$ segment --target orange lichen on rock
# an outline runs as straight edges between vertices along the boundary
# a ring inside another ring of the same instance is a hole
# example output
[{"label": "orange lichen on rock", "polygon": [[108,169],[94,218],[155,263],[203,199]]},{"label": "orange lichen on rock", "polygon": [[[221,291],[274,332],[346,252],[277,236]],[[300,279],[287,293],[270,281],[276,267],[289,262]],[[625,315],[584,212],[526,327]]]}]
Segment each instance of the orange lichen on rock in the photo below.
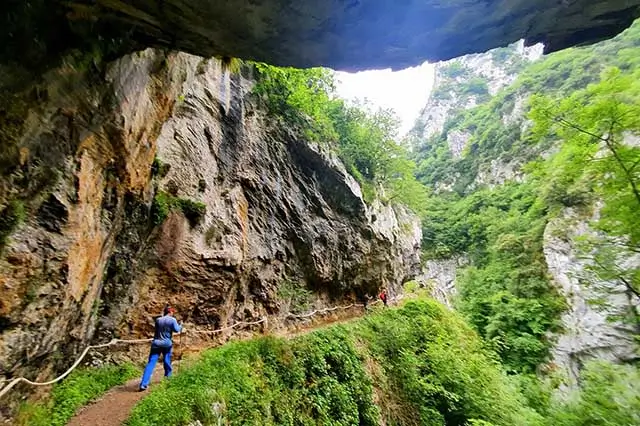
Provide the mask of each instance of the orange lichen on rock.
[{"label": "orange lichen on rock", "polygon": [[78,203],[70,210],[68,228],[74,237],[74,241],[69,250],[68,261],[68,293],[75,301],[80,301],[86,289],[100,281],[104,267],[101,261],[103,247],[107,234],[101,227],[100,217],[103,194],[104,179],[102,169],[89,154],[83,153],[80,160],[80,169],[77,176],[78,182]]}]

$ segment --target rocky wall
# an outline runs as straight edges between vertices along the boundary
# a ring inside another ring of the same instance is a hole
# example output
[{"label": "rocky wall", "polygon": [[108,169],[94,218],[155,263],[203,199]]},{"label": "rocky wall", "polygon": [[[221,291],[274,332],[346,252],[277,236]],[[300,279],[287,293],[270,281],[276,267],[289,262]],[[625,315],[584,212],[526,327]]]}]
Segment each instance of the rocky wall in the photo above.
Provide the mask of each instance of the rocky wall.
[{"label": "rocky wall", "polygon": [[329,149],[306,142],[299,131],[268,115],[251,92],[251,69],[233,75],[217,61],[184,54],[147,50],[124,57],[105,66],[75,58],[47,76],[40,85],[20,93],[12,117],[12,135],[4,140],[0,186],[0,212],[16,220],[2,222],[0,249],[0,379],[24,375],[32,379],[47,379],[68,366],[88,342],[117,337],[147,336],[153,326],[151,320],[167,302],[174,304],[188,327],[209,329],[242,319],[281,315],[280,287],[289,286],[309,295],[311,305],[329,304],[385,286],[394,287],[411,278],[419,267],[420,226],[416,218],[405,210],[376,203],[370,206],[363,201],[359,186]]},{"label": "rocky wall", "polygon": [[[596,218],[599,210],[596,206],[593,216],[568,208],[557,218],[551,220],[545,229],[544,238],[544,252],[549,271],[559,291],[566,298],[567,308],[561,319],[563,331],[552,338],[556,340],[552,350],[553,363],[558,366],[566,380],[566,386],[570,388],[578,385],[581,371],[587,361],[597,359],[620,363],[637,361],[640,357],[639,347],[637,342],[638,326],[637,320],[640,300],[634,295],[618,280],[605,280],[593,272],[593,261],[580,245],[581,239],[594,236],[596,232],[588,225],[589,221]],[[624,259],[623,267],[637,266],[640,262],[640,255]]]}]

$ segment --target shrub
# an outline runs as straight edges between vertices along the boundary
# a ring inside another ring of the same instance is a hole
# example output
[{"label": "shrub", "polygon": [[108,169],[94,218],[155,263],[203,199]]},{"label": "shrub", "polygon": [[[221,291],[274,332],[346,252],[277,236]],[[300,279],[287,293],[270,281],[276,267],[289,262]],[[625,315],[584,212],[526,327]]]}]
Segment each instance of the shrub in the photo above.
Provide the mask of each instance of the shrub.
[{"label": "shrub", "polygon": [[223,71],[228,71],[233,74],[239,74],[242,69],[244,63],[241,59],[232,57],[223,57],[219,58],[221,62],[221,66]]},{"label": "shrub", "polygon": [[371,399],[371,384],[365,373],[356,350],[343,329],[334,329],[288,342],[282,339],[264,338],[243,342],[235,342],[205,353],[198,363],[180,372],[171,382],[164,384],[135,408],[127,425],[150,425],[163,424],[184,425],[196,419],[206,423],[213,415],[211,407],[214,403],[226,408],[220,415],[227,423],[242,425],[324,424],[345,425],[376,425],[377,413]]},{"label": "shrub", "polygon": [[26,216],[24,204],[18,200],[12,200],[0,213],[0,249],[5,245],[7,237],[13,233],[18,226],[24,221]]},{"label": "shrub", "polygon": [[631,365],[616,365],[603,361],[594,361],[587,364],[581,375],[582,379],[581,389],[575,391],[565,400],[556,401],[552,404],[549,417],[545,420],[548,426],[616,425],[640,425],[640,372],[637,366]]},{"label": "shrub", "polygon": [[155,196],[152,203],[151,211],[151,215],[152,221],[154,225],[160,225],[165,221],[169,214],[171,210],[171,196],[163,192],[158,192]]},{"label": "shrub", "polygon": [[160,178],[164,178],[168,173],[170,171],[171,165],[167,163],[162,162],[159,158],[155,157],[153,161],[152,166],[151,165],[152,176],[159,176]]},{"label": "shrub", "polygon": [[469,94],[478,95],[484,95],[488,94],[488,86],[487,82],[484,78],[480,77],[474,77],[463,83],[461,87],[461,93],[469,95]]},{"label": "shrub", "polygon": [[171,211],[177,210],[181,211],[188,220],[192,227],[198,224],[206,212],[206,205],[203,203],[173,196],[162,191],[158,191],[153,200],[151,210],[151,215],[152,223],[157,226],[163,223],[166,219]]},{"label": "shrub", "polygon": [[349,105],[335,95],[334,76],[330,70],[319,68],[304,70],[274,67],[263,64],[255,64],[259,78],[253,92],[264,100],[272,114],[286,120],[287,124],[296,126],[310,139],[335,152],[362,187],[365,201],[371,202],[376,194],[376,188],[383,187],[391,199],[405,204],[414,210],[419,207],[424,189],[416,180],[413,173],[415,165],[409,157],[407,148],[396,142],[399,125],[399,120],[392,110],[380,109],[374,112],[366,105]]},{"label": "shrub", "polygon": [[176,202],[178,207],[182,212],[188,220],[191,226],[197,225],[204,215],[206,211],[206,205],[200,202],[196,202],[188,199],[178,198]]},{"label": "shrub", "polygon": [[454,79],[458,77],[462,77],[468,75],[469,71],[464,64],[459,61],[454,61],[449,62],[445,65],[438,66],[438,72],[442,75],[449,78]]},{"label": "shrub", "polygon": [[284,313],[302,313],[311,309],[312,305],[313,293],[304,287],[304,283],[300,283],[298,284],[285,278],[278,286],[278,298],[281,304],[280,311]]}]

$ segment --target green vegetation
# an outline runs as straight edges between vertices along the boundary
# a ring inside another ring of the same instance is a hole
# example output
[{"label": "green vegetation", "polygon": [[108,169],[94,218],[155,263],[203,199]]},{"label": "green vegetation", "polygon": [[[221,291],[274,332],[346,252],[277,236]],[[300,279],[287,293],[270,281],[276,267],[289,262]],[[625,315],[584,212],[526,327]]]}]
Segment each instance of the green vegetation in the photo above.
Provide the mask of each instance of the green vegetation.
[{"label": "green vegetation", "polygon": [[151,217],[154,225],[160,225],[165,221],[171,211],[177,210],[182,212],[189,222],[191,226],[197,225],[205,214],[206,208],[205,204],[187,199],[176,197],[161,191],[158,191],[153,200],[151,210]]},{"label": "green vegetation", "polygon": [[[543,93],[548,96],[562,98],[599,81],[601,72],[610,67],[618,67],[623,75],[631,73],[640,66],[640,22],[636,22],[627,30],[615,38],[587,47],[573,48],[554,53],[526,66],[513,83],[486,102],[472,109],[458,112],[449,117],[442,134],[422,142],[416,157],[417,173],[421,181],[433,187],[440,183],[455,183],[455,190],[462,195],[474,190],[471,185],[481,167],[489,167],[492,160],[509,161],[517,158],[521,165],[534,159],[552,145],[554,139],[546,138],[540,140],[527,131],[522,135],[520,122],[508,122],[503,120],[513,111],[517,101],[524,105],[526,111],[528,98],[534,93]],[[472,134],[466,155],[459,159],[453,158],[447,148],[446,140],[448,133],[454,130],[464,130]]]},{"label": "green vegetation", "polygon": [[[445,100],[449,100],[454,96],[459,97],[465,100],[472,96],[476,96],[479,101],[484,101],[488,99],[489,94],[487,80],[479,76],[469,76],[468,78],[462,81],[455,80],[444,83],[440,83],[431,95],[434,99]],[[446,72],[450,73],[447,67]]]},{"label": "green vegetation", "polygon": [[163,383],[135,408],[128,422],[130,426],[165,424],[183,425],[198,419],[204,424],[265,425],[378,425],[381,417],[388,425],[465,425],[473,419],[495,425],[530,425],[538,416],[524,405],[524,399],[483,348],[480,340],[458,316],[432,301],[410,301],[403,308],[382,310],[347,325],[332,327],[290,340],[264,338],[232,343],[204,353],[201,359],[181,371],[173,380]]},{"label": "green vegetation", "polygon": [[548,414],[547,425],[568,426],[599,425],[635,425],[640,424],[640,371],[637,367],[629,365],[620,366],[601,361],[588,363],[582,373],[581,389],[570,395],[566,401],[555,401],[548,407]]},{"label": "green vegetation", "polygon": [[473,77],[467,81],[461,86],[461,90],[462,94],[467,95],[488,95],[488,85],[486,80],[481,77]]},{"label": "green vegetation", "polygon": [[17,420],[18,426],[64,426],[79,408],[94,400],[111,388],[122,383],[138,375],[139,371],[133,366],[128,364],[117,366],[107,366],[99,368],[86,368],[76,370],[61,382],[55,384],[48,401],[40,403],[24,403],[20,408]]},{"label": "green vegetation", "polygon": [[443,64],[438,64],[436,73],[440,76],[431,96],[432,99],[447,101],[455,98],[461,104],[466,103],[469,98],[474,97],[477,102],[483,102],[489,99],[489,92],[487,80],[481,76],[473,73],[461,60],[452,60]]},{"label": "green vegetation", "polygon": [[542,383],[534,376],[507,376],[476,334],[467,326],[462,318],[433,301],[413,299],[400,309],[378,309],[372,314],[344,325],[334,326],[289,340],[268,337],[232,343],[206,352],[172,379],[161,384],[133,410],[127,424],[133,426],[164,424],[185,425],[197,420],[206,425],[230,424],[237,425],[369,425],[386,424],[391,426],[482,425],[555,426],[608,425],[632,425],[638,422],[640,391],[639,370],[633,366],[616,366],[602,362],[586,364],[583,387],[563,399],[550,398],[551,382]]},{"label": "green vegetation", "polygon": [[311,291],[304,287],[304,283],[296,283],[288,279],[281,282],[278,287],[278,299],[280,302],[280,312],[287,313],[300,314],[308,311],[312,308],[313,294]]},{"label": "green vegetation", "polygon": [[240,72],[244,63],[241,59],[232,57],[225,57],[227,56],[220,58],[221,64],[223,71],[228,71],[231,73],[236,74]]},{"label": "green vegetation", "polygon": [[170,171],[171,165],[167,163],[162,162],[159,158],[155,157],[152,164],[151,169],[152,176],[159,176],[160,178],[164,178],[168,173]]},{"label": "green vegetation", "polygon": [[462,78],[468,76],[470,71],[463,63],[457,60],[453,60],[444,65],[439,65],[438,70],[439,74],[446,78],[451,79]]},{"label": "green vegetation", "polygon": [[[592,214],[595,200],[604,201],[600,219],[592,225],[603,233],[583,241],[585,254],[594,260],[594,272],[606,279],[616,279],[638,298],[640,287],[640,270],[623,269],[621,259],[639,251],[640,198],[635,190],[640,184],[640,149],[623,142],[623,136],[640,131],[638,103],[640,96],[639,74],[633,70],[640,62],[640,22],[619,36],[596,45],[554,53],[526,67],[513,84],[500,92],[489,101],[470,110],[458,112],[445,123],[443,132],[420,145],[416,154],[418,179],[432,189],[423,218],[423,251],[428,258],[440,258],[465,254],[472,264],[460,272],[457,282],[461,292],[457,306],[497,353],[509,371],[531,373],[547,359],[550,343],[546,336],[549,331],[557,330],[563,302],[550,284],[542,247],[543,232],[548,221],[570,206],[586,218]],[[495,162],[520,164],[527,174],[521,182],[510,181],[494,187],[479,186],[477,179],[480,169],[493,169]],[[447,135],[454,130],[467,132],[471,137],[462,158],[454,158],[448,149]],[[517,102],[526,107],[532,93],[546,93],[531,98],[533,126],[523,126],[520,118],[509,118]],[[606,73],[600,83],[600,73],[610,64],[620,67]],[[555,146],[557,152],[542,159],[540,154]],[[451,191],[442,191],[443,184],[450,185]]]},{"label": "green vegetation", "polygon": [[15,230],[25,219],[25,211],[24,204],[18,200],[12,200],[5,208],[0,211],[0,250],[5,245],[7,237],[12,234]]},{"label": "green vegetation", "polygon": [[492,189],[479,190],[466,197],[450,194],[431,197],[423,222],[423,253],[431,258],[446,257],[465,253],[473,263],[459,275],[457,283],[460,293],[458,307],[499,355],[509,370],[519,372],[533,372],[539,364],[546,360],[551,343],[545,338],[548,331],[557,329],[559,316],[563,308],[562,298],[556,293],[547,278],[547,270],[542,249],[542,236],[546,222],[546,210],[536,195],[537,181],[524,184],[509,183]]},{"label": "green vegetation", "polygon": [[560,151],[548,161],[539,163],[537,172],[545,177],[545,185],[541,189],[546,201],[553,206],[587,206],[596,199],[602,201],[601,217],[592,224],[608,237],[594,236],[586,241],[584,251],[591,254],[596,266],[594,270],[604,279],[616,279],[636,298],[640,298],[640,268],[623,267],[620,261],[640,251],[640,148],[631,140],[640,134],[640,72],[625,75],[615,67],[603,74],[601,81],[562,99],[541,96],[534,98],[531,115],[536,125],[534,131],[542,137],[553,137],[563,141]]},{"label": "green vegetation", "polygon": [[263,64],[255,64],[259,77],[254,90],[265,102],[273,115],[302,130],[308,139],[315,141],[335,151],[346,165],[348,170],[361,184],[365,198],[369,202],[378,197],[387,202],[395,201],[403,203],[418,212],[423,206],[427,195],[424,187],[415,180],[414,173],[415,166],[404,147],[395,142],[399,123],[394,113],[389,110],[370,111],[363,105],[349,105],[335,96],[334,77],[330,70],[318,68],[303,70],[273,67]]}]

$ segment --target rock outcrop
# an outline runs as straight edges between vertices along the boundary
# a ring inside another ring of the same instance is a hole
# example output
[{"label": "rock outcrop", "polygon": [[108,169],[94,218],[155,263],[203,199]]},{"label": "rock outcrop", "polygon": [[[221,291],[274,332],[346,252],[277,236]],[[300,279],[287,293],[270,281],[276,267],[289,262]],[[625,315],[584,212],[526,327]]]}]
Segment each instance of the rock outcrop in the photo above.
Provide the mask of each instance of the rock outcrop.
[{"label": "rock outcrop", "polygon": [[0,198],[0,210],[17,205],[24,214],[3,242],[0,258],[0,377],[26,376],[41,380],[66,367],[88,342],[119,336],[146,336],[151,328],[150,318],[167,302],[174,304],[189,327],[219,327],[235,321],[281,314],[281,287],[310,293],[310,304],[334,303],[351,295],[375,291],[381,286],[396,287],[419,271],[420,226],[416,218],[402,208],[364,202],[358,185],[328,148],[305,142],[300,131],[267,115],[251,91],[251,69],[243,70],[244,75],[232,74],[218,61],[187,55],[147,50],[118,59],[99,72],[68,64],[52,76],[38,103],[23,106],[28,118],[13,136],[21,141],[21,148],[3,171]]},{"label": "rock outcrop", "polygon": [[[507,47],[493,50],[489,52],[470,55],[436,64],[433,90],[417,121],[416,126],[413,131],[419,133],[422,138],[428,138],[439,134],[443,131],[446,121],[455,114],[474,107],[488,100],[500,90],[513,82],[524,65],[539,58],[542,54],[543,46],[539,44],[527,48],[521,40]],[[457,132],[460,134],[448,135],[453,139],[450,143],[450,150],[454,156],[459,157],[470,135],[464,132]]]},{"label": "rock outcrop", "polygon": [[0,23],[5,30],[0,37],[3,52],[0,63],[19,62],[33,66],[58,53],[75,48],[89,52],[94,43],[99,43],[117,55],[147,47],[171,48],[203,56],[225,56],[264,61],[272,64],[305,67],[322,65],[340,69],[402,68],[419,64],[427,60],[436,61],[489,50],[523,39],[530,45],[543,42],[548,52],[612,37],[626,28],[640,15],[640,0],[608,0],[561,2],[553,0],[538,0],[534,2],[450,2],[414,0],[401,3],[390,1],[369,3],[356,0],[330,3],[315,0],[281,1],[246,1],[216,2],[209,0],[138,0],[134,1],[36,0],[31,2],[10,1]]},{"label": "rock outcrop", "polygon": [[[544,239],[544,253],[549,271],[561,294],[567,299],[567,309],[562,318],[563,332],[556,336],[557,341],[552,350],[553,362],[561,368],[567,380],[566,385],[570,388],[578,385],[581,370],[588,360],[599,359],[620,363],[632,362],[640,359],[639,347],[636,338],[639,331],[637,321],[640,305],[640,299],[630,293],[622,283],[616,280],[604,280],[592,271],[593,261],[579,248],[580,238],[596,235],[588,224],[589,219],[568,208],[559,217],[550,221],[545,230]],[[625,267],[637,267],[640,263],[640,254],[624,260]]]},{"label": "rock outcrop", "polygon": [[459,269],[469,264],[469,260],[464,256],[452,256],[454,257],[443,259],[433,259],[425,261],[420,275],[416,276],[416,281],[423,287],[429,290],[430,294],[437,300],[448,307],[453,309],[453,299],[456,295],[457,291],[455,282],[457,273]]}]

